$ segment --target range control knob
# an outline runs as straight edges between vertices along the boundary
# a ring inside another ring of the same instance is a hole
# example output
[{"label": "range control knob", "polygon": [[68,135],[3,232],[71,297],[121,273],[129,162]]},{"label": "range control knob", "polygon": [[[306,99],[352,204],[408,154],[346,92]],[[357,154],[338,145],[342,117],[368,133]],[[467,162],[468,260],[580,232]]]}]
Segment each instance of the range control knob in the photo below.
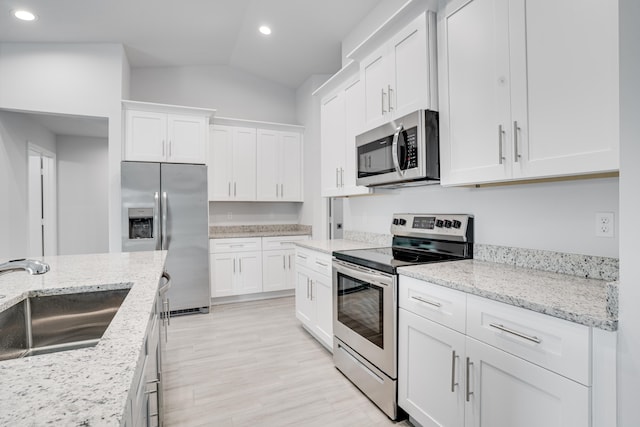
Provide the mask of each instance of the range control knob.
[{"label": "range control knob", "polygon": [[402,226],[406,225],[407,221],[405,219],[401,218],[399,220],[399,224]]},{"label": "range control knob", "polygon": [[435,227],[442,228],[444,224],[443,220],[438,219],[438,221],[437,219],[435,224],[437,226]]},{"label": "range control knob", "polygon": [[452,222],[449,220],[445,220],[444,223],[444,227],[447,228],[451,228],[452,226]]},{"label": "range control knob", "polygon": [[397,225],[399,224],[399,220],[396,218],[394,218],[392,222],[394,224],[392,225]]},{"label": "range control knob", "polygon": [[453,228],[459,229],[461,226],[461,222],[458,220],[453,220]]}]

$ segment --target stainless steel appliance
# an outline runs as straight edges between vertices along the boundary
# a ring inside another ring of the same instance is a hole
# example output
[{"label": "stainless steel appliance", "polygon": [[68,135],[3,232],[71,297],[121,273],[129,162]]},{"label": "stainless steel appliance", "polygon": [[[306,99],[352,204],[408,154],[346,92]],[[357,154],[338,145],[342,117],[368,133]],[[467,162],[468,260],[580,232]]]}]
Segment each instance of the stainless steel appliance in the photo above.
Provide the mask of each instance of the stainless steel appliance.
[{"label": "stainless steel appliance", "polygon": [[126,252],[156,250],[169,250],[164,268],[172,276],[172,285],[168,292],[171,313],[178,314],[196,312],[208,312],[210,304],[208,237],[208,213],[207,168],[203,165],[133,162],[122,162],[122,250]]},{"label": "stainless steel appliance", "polygon": [[427,183],[438,183],[440,178],[438,112],[429,110],[419,110],[388,123],[356,136],[357,180],[357,185],[366,186],[388,186],[423,185]]},{"label": "stainless steel appliance", "polygon": [[460,260],[473,257],[473,217],[469,215],[439,214],[394,214],[391,229],[393,239],[391,247],[333,252],[333,304],[334,314],[333,327],[334,333],[333,356],[335,366],[346,376],[392,419],[398,419],[397,399],[397,324],[398,312],[397,291],[398,279],[397,268],[419,264]]}]

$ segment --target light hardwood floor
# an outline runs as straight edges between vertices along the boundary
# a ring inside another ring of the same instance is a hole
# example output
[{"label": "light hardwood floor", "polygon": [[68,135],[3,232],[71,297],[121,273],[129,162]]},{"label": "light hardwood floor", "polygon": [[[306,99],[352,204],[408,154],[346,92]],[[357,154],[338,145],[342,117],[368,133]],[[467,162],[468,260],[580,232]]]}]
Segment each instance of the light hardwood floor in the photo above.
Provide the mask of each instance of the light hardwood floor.
[{"label": "light hardwood floor", "polygon": [[188,426],[239,427],[257,426],[264,427],[295,426],[306,427],[328,427],[411,426],[407,421],[396,423],[392,422],[333,366],[331,354],[302,328],[295,316],[294,297],[288,297],[261,301],[215,306],[209,314],[184,316],[171,319],[165,364],[165,420],[168,427]]}]

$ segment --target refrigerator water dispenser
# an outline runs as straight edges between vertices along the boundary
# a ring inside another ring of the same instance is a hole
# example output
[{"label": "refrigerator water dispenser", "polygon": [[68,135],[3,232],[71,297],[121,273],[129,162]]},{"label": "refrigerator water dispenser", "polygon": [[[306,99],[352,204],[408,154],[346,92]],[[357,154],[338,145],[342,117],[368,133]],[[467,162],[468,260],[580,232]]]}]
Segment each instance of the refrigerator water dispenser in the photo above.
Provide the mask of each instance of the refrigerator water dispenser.
[{"label": "refrigerator water dispenser", "polygon": [[129,230],[129,239],[153,239],[153,228],[154,218],[153,208],[128,208]]}]

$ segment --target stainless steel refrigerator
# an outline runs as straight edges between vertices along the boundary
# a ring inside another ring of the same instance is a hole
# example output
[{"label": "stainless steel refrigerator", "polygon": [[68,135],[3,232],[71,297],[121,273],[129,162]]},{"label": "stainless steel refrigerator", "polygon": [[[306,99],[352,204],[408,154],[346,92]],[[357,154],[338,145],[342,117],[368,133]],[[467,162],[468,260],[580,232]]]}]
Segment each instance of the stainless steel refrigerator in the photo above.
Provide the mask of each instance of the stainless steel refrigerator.
[{"label": "stainless steel refrigerator", "polygon": [[135,162],[124,161],[121,166],[122,200],[122,248],[123,252],[162,250],[168,250],[165,268],[172,278],[172,285],[168,292],[170,310],[176,314],[194,312],[208,312],[210,303],[208,233],[208,209],[207,170],[205,165]]}]

